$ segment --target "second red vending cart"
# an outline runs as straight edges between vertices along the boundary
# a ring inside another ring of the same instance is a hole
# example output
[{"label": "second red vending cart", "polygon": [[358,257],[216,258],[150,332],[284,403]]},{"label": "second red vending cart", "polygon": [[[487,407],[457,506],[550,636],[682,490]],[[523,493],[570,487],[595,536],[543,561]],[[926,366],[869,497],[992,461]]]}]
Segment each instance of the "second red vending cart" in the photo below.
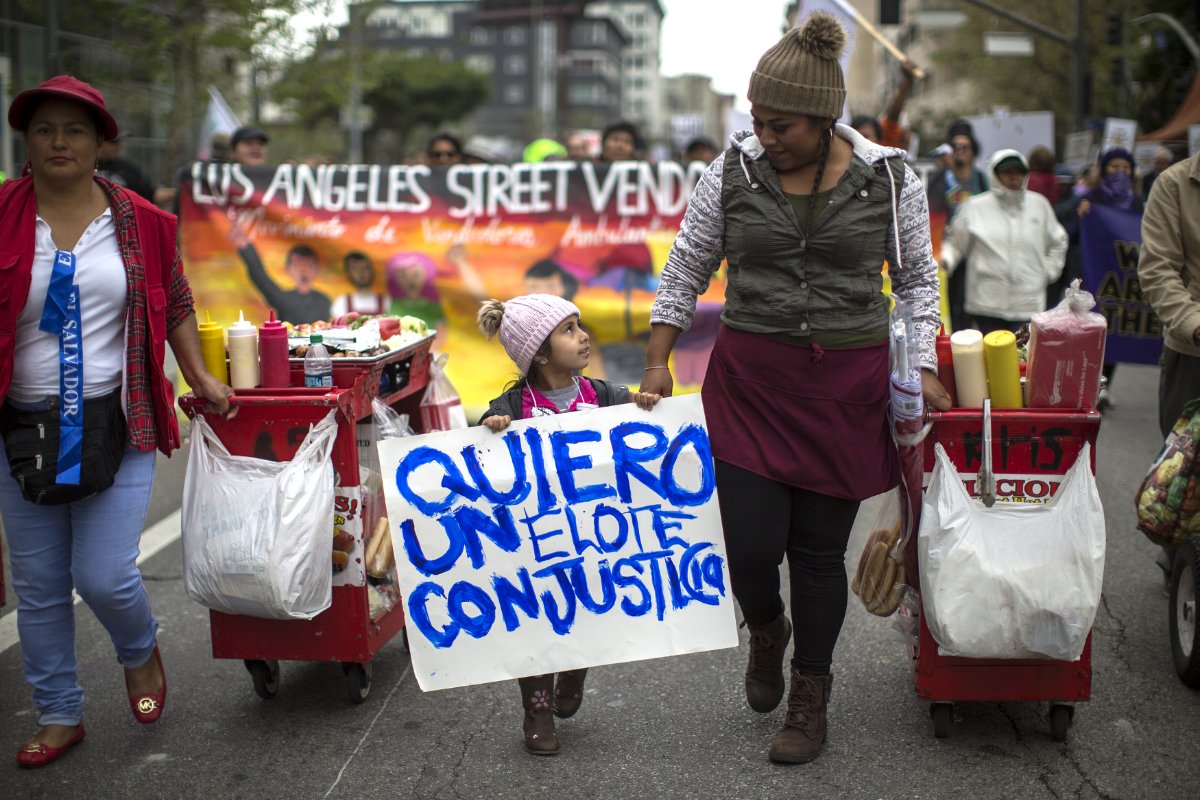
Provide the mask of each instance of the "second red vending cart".
[{"label": "second red vending cart", "polygon": [[[1093,472],[1095,468],[1095,446],[1101,418],[1096,410],[1029,409],[1011,410],[956,409],[931,413],[932,427],[922,446],[926,484],[934,466],[934,445],[941,443],[973,497],[992,490],[996,502],[1045,502],[1053,495],[1066,472],[1076,461],[1085,443],[1090,443]],[[1011,660],[970,658],[941,655],[921,609],[917,617],[917,641],[910,651],[912,676],[918,697],[929,702],[935,737],[949,736],[955,702],[994,702],[1033,701],[1048,702],[1051,733],[1056,742],[1065,740],[1074,714],[1074,703],[1090,700],[1092,667],[1090,632],[1080,658],[1075,661],[1040,659]],[[911,537],[905,552],[906,563],[917,567],[916,536]]]}]

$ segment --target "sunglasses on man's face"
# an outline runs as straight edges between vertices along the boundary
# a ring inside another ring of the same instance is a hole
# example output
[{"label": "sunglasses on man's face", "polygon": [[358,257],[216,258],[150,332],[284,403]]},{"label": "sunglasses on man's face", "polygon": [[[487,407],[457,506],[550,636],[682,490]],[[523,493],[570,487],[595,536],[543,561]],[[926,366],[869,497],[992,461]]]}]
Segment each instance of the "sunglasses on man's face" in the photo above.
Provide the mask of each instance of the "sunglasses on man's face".
[{"label": "sunglasses on man's face", "polygon": [[457,151],[445,150],[433,150],[430,154],[433,159],[444,160],[452,159],[458,156]]}]

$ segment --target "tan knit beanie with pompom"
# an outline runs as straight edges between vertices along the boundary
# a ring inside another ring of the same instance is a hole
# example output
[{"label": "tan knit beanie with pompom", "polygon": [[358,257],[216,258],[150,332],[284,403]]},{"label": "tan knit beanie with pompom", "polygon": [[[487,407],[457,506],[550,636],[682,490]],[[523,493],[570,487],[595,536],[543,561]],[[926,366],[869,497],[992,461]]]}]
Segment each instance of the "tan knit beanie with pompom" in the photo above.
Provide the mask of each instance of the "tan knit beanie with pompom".
[{"label": "tan knit beanie with pompom", "polygon": [[845,47],[847,36],[844,28],[837,18],[827,12],[815,12],[802,25],[787,32],[780,41],[764,53],[751,77],[747,97],[754,104],[784,113],[808,115],[824,119],[836,119],[842,115],[846,98],[845,80],[838,61]]}]

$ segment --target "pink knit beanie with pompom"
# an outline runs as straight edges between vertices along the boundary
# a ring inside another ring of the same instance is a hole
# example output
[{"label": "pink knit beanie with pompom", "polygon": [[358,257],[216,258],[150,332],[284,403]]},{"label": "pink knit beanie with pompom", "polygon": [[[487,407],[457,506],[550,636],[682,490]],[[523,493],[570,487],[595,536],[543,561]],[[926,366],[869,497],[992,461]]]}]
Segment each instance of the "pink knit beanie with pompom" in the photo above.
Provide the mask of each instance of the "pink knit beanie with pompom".
[{"label": "pink knit beanie with pompom", "polygon": [[490,309],[500,310],[496,306],[502,306],[502,315],[498,328],[498,337],[507,354],[517,366],[522,375],[528,374],[533,357],[553,331],[570,315],[581,315],[578,307],[571,302],[555,295],[545,294],[532,294],[520,296],[504,302],[488,301],[480,311],[480,326],[486,335],[490,335],[490,329],[494,327],[494,320],[490,323],[484,323]]}]

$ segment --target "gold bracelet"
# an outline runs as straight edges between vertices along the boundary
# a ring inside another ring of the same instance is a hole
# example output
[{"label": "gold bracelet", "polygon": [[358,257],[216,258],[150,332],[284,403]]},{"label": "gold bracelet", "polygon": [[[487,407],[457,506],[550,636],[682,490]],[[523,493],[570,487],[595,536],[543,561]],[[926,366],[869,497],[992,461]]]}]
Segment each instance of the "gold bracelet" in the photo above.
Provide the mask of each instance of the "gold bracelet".
[{"label": "gold bracelet", "polygon": [[643,371],[651,370],[656,369],[669,369],[669,365],[657,365],[653,366],[649,366],[645,367]]}]

